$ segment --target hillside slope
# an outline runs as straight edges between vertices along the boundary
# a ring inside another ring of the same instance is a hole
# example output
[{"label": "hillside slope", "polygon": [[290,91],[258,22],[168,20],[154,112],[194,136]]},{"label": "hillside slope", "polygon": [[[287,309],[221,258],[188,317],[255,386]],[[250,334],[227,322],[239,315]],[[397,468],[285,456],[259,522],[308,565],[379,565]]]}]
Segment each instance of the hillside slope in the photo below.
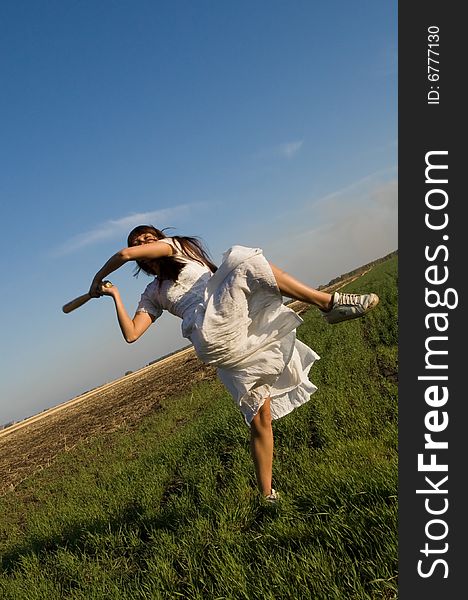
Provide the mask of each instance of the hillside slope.
[{"label": "hillside slope", "polygon": [[[203,380],[212,380],[216,378],[215,369],[200,363],[192,348],[174,354],[163,361],[156,362],[127,376],[107,384],[1,431],[0,436],[0,496],[9,491],[31,474],[49,466],[57,455],[101,434],[110,433],[122,427],[134,427],[146,416],[161,409],[161,401],[173,395],[185,392],[194,384]],[[327,286],[320,288],[329,291],[339,289],[369,270],[374,265],[388,259],[383,258],[363,266],[334,280]],[[295,301],[287,304],[301,315],[311,307],[307,304]]]}]

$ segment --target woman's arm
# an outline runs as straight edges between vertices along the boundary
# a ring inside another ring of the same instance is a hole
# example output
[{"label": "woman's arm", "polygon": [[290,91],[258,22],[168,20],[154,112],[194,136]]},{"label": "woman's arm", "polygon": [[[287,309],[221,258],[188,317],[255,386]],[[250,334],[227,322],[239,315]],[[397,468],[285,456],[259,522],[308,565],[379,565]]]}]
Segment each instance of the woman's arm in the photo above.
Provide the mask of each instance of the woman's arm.
[{"label": "woman's arm", "polygon": [[104,288],[100,295],[107,295],[112,296],[115,306],[119,325],[124,338],[127,343],[132,343],[138,339],[149,327],[155,320],[155,317],[146,312],[137,312],[132,320],[128,314],[123,303],[118,289],[115,285],[110,288]]},{"label": "woman's arm", "polygon": [[96,297],[101,295],[101,284],[103,279],[129,261],[134,260],[156,259],[166,256],[172,255],[173,251],[171,246],[166,242],[157,242],[149,243],[122,249],[111,257],[101,268],[95,275],[91,284],[89,292],[92,297]]}]

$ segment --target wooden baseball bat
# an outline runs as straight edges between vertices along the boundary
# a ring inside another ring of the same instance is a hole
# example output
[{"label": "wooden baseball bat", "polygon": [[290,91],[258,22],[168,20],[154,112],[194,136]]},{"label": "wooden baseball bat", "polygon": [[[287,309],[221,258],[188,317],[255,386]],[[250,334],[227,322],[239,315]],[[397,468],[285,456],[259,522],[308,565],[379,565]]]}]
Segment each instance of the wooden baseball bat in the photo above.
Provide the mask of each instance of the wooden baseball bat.
[{"label": "wooden baseball bat", "polygon": [[[93,297],[88,293],[86,293],[74,299],[67,303],[62,307],[62,311],[67,314],[71,312],[80,307],[90,300]],[[109,281],[104,281],[102,285],[107,288],[112,287],[113,284]]]}]

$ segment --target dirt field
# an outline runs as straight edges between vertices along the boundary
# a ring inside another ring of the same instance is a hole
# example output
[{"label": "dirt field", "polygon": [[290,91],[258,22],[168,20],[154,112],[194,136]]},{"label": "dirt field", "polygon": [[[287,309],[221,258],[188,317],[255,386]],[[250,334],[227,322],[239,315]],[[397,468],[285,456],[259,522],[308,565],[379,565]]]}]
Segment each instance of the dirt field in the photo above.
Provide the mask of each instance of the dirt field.
[{"label": "dirt field", "polygon": [[[109,433],[123,426],[132,427],[139,423],[143,417],[157,410],[162,399],[185,392],[196,382],[215,379],[217,374],[214,368],[204,365],[198,360],[193,349],[189,348],[113,382],[104,385],[58,406],[41,413],[0,432],[0,496],[12,490],[29,475],[48,466],[59,453],[72,449],[75,445],[102,433]],[[310,305],[300,302],[293,302],[287,305],[300,314],[309,309]],[[347,277],[325,290],[332,292],[358,277]]]},{"label": "dirt field", "polygon": [[78,443],[104,432],[109,433],[125,425],[130,427],[136,425],[144,416],[157,410],[162,399],[185,391],[198,381],[216,378],[215,369],[202,364],[195,355],[193,348],[176,354],[165,360],[142,369],[114,382],[98,388],[79,397],[1,432],[0,441],[0,496],[11,490],[30,474],[48,466],[57,454],[72,448]]}]

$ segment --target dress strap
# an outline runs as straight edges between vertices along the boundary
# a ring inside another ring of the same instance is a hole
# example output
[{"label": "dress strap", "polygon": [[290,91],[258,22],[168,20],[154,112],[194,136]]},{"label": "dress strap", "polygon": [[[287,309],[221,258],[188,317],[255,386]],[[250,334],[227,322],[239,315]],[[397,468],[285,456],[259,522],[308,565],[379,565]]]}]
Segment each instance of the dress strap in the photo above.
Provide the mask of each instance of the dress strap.
[{"label": "dress strap", "polygon": [[164,238],[157,240],[160,242],[166,243],[172,247],[174,251],[174,254],[182,254],[182,250],[180,247],[173,238]]},{"label": "dress strap", "polygon": [[180,244],[175,239],[167,237],[169,238],[163,238],[157,241],[163,242],[169,245],[173,248],[174,252],[173,256],[177,256],[177,258],[189,262],[194,260],[188,256],[183,250]]}]

